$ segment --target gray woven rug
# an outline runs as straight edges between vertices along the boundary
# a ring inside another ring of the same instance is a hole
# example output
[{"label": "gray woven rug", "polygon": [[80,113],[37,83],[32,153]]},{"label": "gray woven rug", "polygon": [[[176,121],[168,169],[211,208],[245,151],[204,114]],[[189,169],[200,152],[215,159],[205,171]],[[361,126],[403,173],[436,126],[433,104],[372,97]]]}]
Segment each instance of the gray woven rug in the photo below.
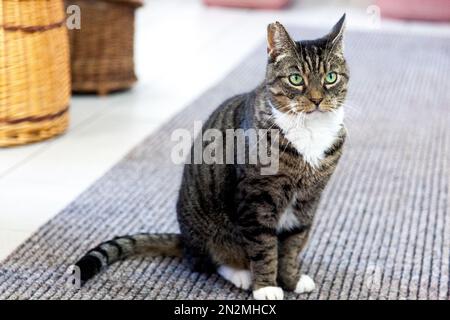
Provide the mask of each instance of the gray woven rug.
[{"label": "gray woven rug", "polygon": [[[450,215],[450,43],[449,39],[348,32],[346,52],[351,69],[351,85],[347,107],[349,137],[344,156],[323,197],[309,244],[301,256],[302,271],[316,280],[317,290],[308,295],[286,294],[289,299],[449,299]],[[219,84],[207,92],[138,146],[111,170],[32,236],[0,265],[0,298],[7,299],[222,299],[249,298],[251,294],[239,290],[217,276],[190,272],[181,259],[137,257],[114,265],[79,290],[66,286],[64,274],[67,268],[90,247],[113,236],[136,232],[173,232],[178,230],[174,207],[182,167],[173,165],[170,160],[171,131],[179,127],[192,128],[193,121],[203,119],[225,98],[253,87],[263,78],[266,48],[262,45]],[[319,31],[294,29],[296,37],[311,37],[322,35]]]}]

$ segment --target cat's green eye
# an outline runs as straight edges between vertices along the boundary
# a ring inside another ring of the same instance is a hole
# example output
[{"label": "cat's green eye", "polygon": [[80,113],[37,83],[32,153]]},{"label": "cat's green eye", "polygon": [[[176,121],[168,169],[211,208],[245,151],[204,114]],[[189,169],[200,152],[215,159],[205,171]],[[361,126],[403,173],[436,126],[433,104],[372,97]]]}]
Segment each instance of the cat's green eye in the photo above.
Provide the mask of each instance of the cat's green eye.
[{"label": "cat's green eye", "polygon": [[302,76],[299,74],[293,74],[289,76],[289,81],[292,85],[297,86],[298,86],[302,85],[304,81]]},{"label": "cat's green eye", "polygon": [[329,72],[325,77],[325,82],[328,84],[332,84],[336,82],[337,78],[337,73],[335,72]]}]

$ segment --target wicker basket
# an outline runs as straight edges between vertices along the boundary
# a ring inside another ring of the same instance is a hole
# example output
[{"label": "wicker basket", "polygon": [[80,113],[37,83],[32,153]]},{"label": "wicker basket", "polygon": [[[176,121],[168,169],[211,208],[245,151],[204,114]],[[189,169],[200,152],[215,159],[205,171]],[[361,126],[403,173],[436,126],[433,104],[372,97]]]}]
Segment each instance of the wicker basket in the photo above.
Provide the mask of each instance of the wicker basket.
[{"label": "wicker basket", "polygon": [[81,12],[81,28],[70,30],[72,85],[72,92],[95,92],[102,95],[112,91],[130,88],[137,80],[134,70],[134,27],[135,9],[143,3],[139,0],[66,0],[66,5],[79,5]]},{"label": "wicker basket", "polygon": [[68,127],[68,112],[70,97],[69,51],[67,31],[65,25],[65,15],[62,0],[26,0],[1,0],[0,5],[0,147],[23,144],[46,139],[61,133]]}]

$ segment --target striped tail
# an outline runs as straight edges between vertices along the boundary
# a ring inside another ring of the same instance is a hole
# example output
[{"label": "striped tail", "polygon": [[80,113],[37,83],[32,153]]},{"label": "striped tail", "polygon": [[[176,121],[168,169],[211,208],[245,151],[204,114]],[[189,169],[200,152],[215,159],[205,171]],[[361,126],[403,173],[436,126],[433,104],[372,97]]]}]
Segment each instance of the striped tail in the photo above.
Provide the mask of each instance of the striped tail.
[{"label": "striped tail", "polygon": [[75,265],[79,268],[81,284],[83,284],[100,272],[109,265],[115,262],[137,254],[148,254],[152,256],[182,256],[182,251],[181,240],[179,234],[134,234],[115,238],[111,240],[104,242],[87,252]]}]

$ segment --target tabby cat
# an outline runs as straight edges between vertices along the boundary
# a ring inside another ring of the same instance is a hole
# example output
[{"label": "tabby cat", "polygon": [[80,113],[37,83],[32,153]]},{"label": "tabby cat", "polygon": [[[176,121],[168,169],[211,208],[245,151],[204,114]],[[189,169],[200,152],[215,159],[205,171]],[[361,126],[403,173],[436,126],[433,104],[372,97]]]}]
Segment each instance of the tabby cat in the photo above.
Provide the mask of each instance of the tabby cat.
[{"label": "tabby cat", "polygon": [[293,41],[283,26],[277,22],[268,25],[268,61],[265,80],[251,92],[233,97],[226,101],[212,114],[204,125],[204,130],[214,128],[223,132],[227,129],[272,128],[279,130],[279,171],[272,175],[261,175],[259,164],[185,164],[177,205],[177,215],[181,234],[141,234],[118,237],[103,243],[91,250],[75,264],[79,267],[82,284],[110,264],[133,254],[183,256],[194,270],[216,272],[239,288],[253,291],[254,299],[283,299],[283,289],[300,293],[311,292],[315,287],[313,280],[299,271],[298,256],[307,241],[321,193],[335,169],[341,155],[346,133],[343,123],[344,112],[343,105],[347,90],[349,75],[343,53],[344,15],[326,36],[315,40]]}]

